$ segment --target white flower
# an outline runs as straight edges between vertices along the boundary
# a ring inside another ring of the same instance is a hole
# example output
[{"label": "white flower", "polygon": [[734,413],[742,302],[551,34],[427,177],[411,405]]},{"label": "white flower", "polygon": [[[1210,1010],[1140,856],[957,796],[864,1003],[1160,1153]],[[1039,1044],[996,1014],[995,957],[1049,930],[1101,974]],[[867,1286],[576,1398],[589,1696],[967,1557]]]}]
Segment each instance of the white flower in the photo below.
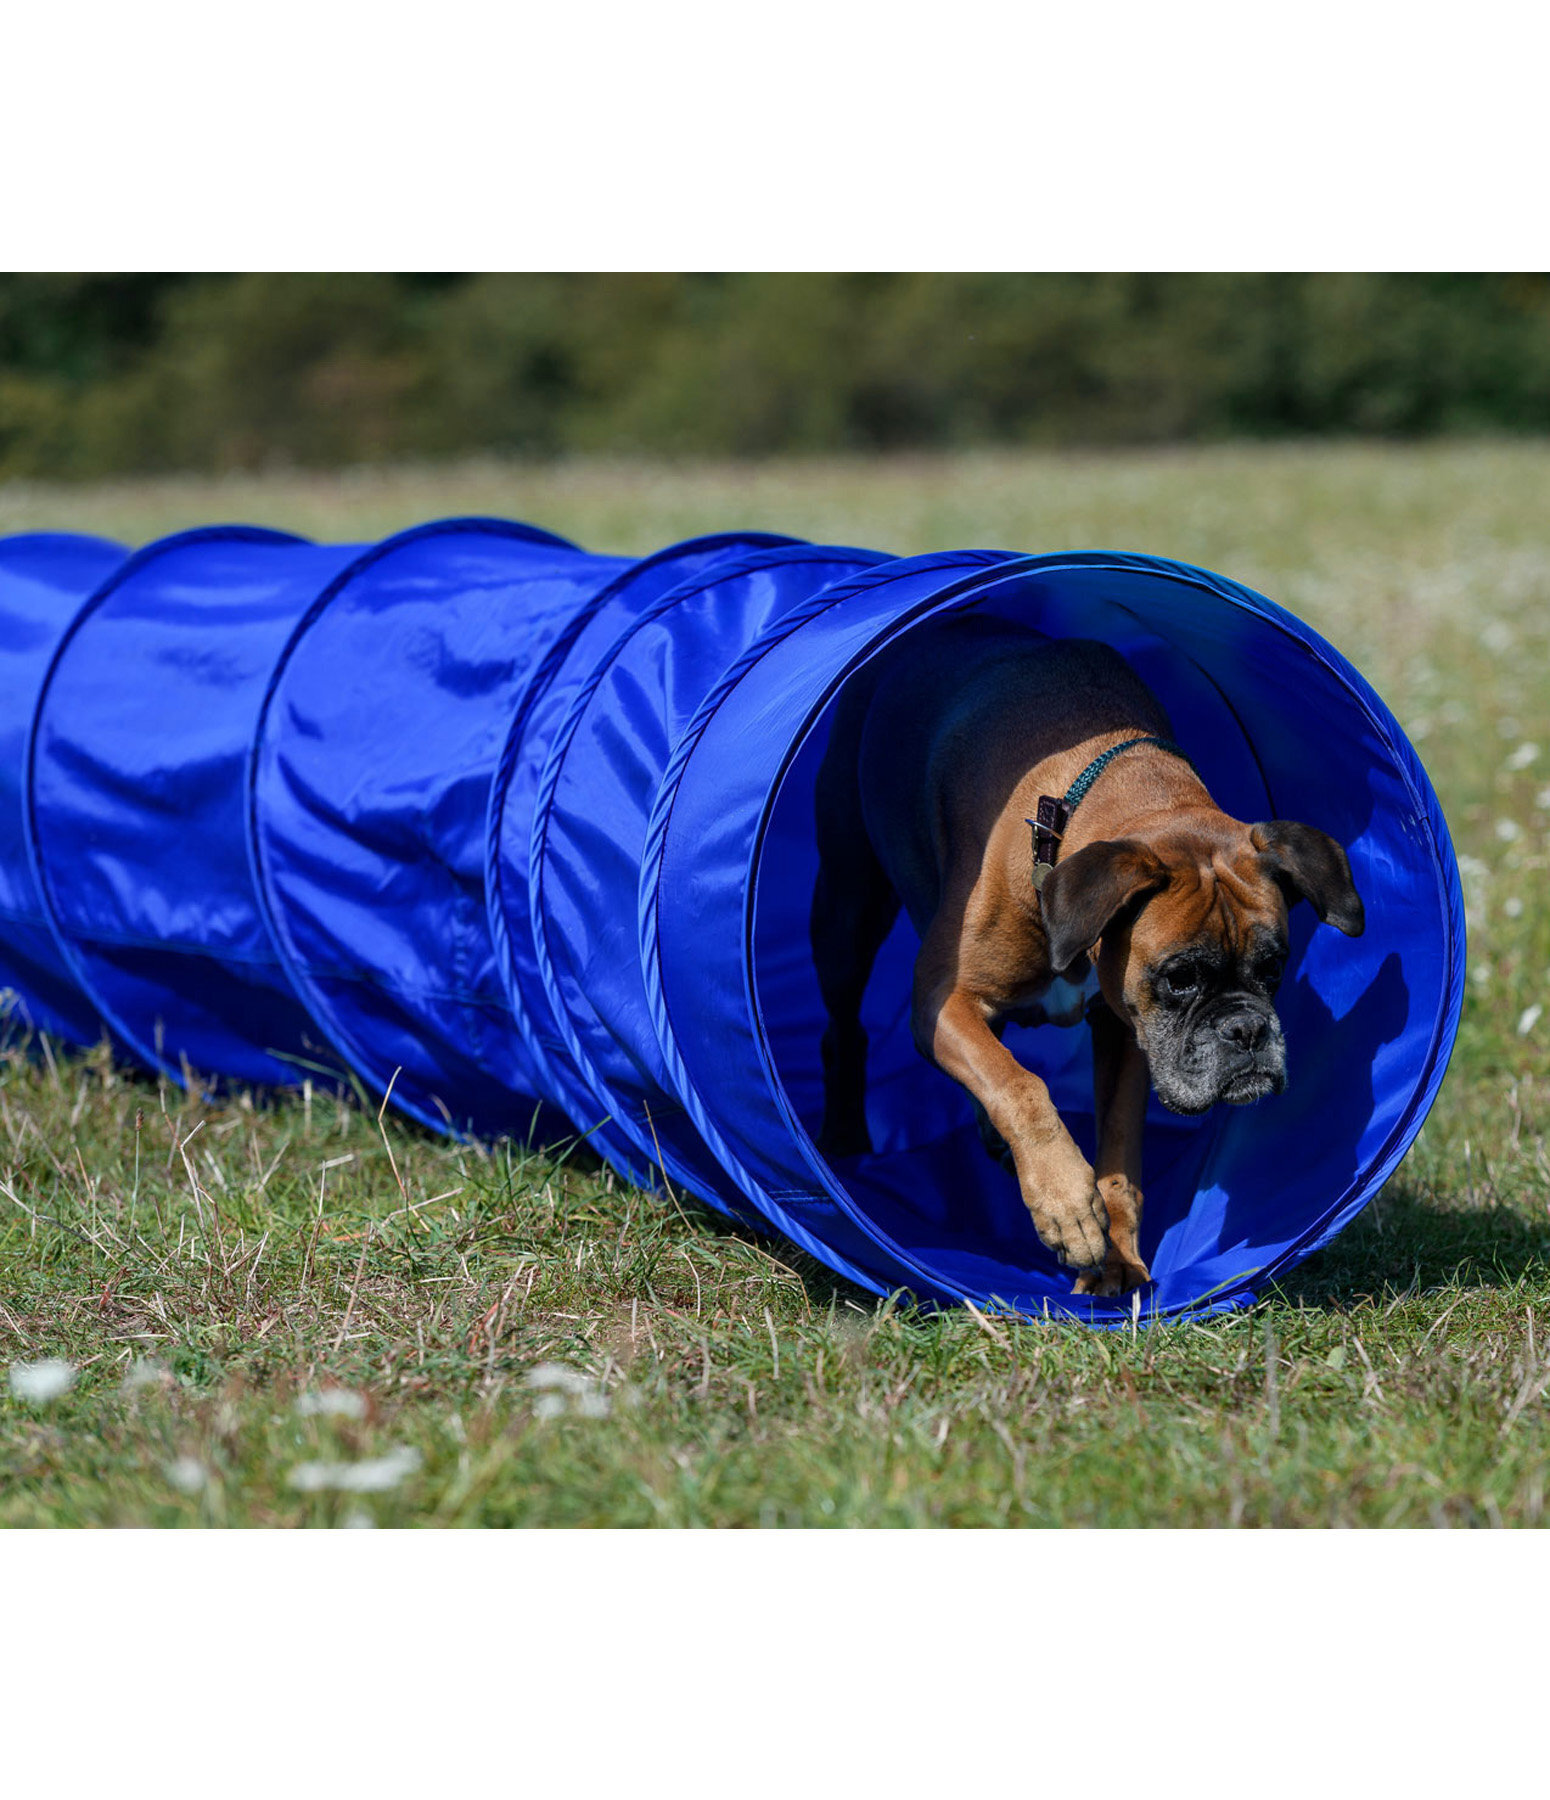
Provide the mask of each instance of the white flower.
[{"label": "white flower", "polygon": [[1520,771],[1529,767],[1539,757],[1540,749],[1536,743],[1526,741],[1519,744],[1506,760],[1505,767],[1510,771]]},{"label": "white flower", "polygon": [[126,1391],[133,1391],[143,1387],[160,1384],[170,1373],[166,1365],[155,1359],[137,1358],[126,1371],[122,1381]]},{"label": "white flower", "polygon": [[1470,978],[1478,985],[1487,985],[1492,978],[1493,968],[1489,962],[1478,961],[1472,964],[1470,971]]},{"label": "white flower", "polygon": [[593,1385],[592,1379],[581,1372],[559,1363],[546,1362],[531,1368],[526,1379],[526,1385],[535,1389],[557,1389],[565,1393],[578,1394],[588,1391]]},{"label": "white flower", "polygon": [[1522,834],[1522,829],[1516,821],[1509,818],[1500,818],[1495,823],[1495,836],[1504,843],[1510,843],[1516,841]]},{"label": "white flower", "polygon": [[1518,1037],[1527,1037],[1533,1030],[1545,1010],[1541,1004],[1535,1003],[1524,1010],[1518,1020],[1516,1029]]},{"label": "white flower", "polygon": [[591,1377],[562,1364],[546,1362],[535,1366],[527,1375],[527,1386],[540,1391],[533,1405],[533,1416],[539,1419],[550,1419],[571,1411],[581,1417],[599,1418],[609,1416],[610,1402]]},{"label": "white flower", "polygon": [[182,1492],[192,1494],[200,1491],[209,1483],[209,1470],[196,1458],[184,1454],[165,1466],[165,1474],[168,1481]]},{"label": "white flower", "polygon": [[1534,803],[1537,810],[1544,812],[1550,812],[1550,786],[1546,786],[1536,794]]},{"label": "white flower", "polygon": [[13,1393],[17,1398],[39,1404],[46,1404],[65,1394],[73,1385],[78,1371],[75,1364],[63,1359],[45,1359],[30,1363],[12,1363],[9,1368],[9,1381]]},{"label": "white flower", "polygon": [[1482,642],[1487,649],[1497,654],[1503,653],[1513,646],[1513,634],[1511,628],[1502,620],[1492,620],[1482,628],[1480,635]]},{"label": "white flower", "polygon": [[305,1492],[313,1492],[331,1489],[353,1492],[375,1492],[389,1490],[420,1467],[421,1453],[413,1447],[400,1446],[377,1458],[354,1462],[310,1462],[301,1464],[292,1470],[288,1478],[291,1486]]},{"label": "white flower", "polygon": [[302,1394],[294,1401],[294,1409],[299,1416],[341,1416],[356,1420],[364,1418],[367,1411],[367,1402],[361,1394],[344,1388],[327,1388]]},{"label": "white flower", "polygon": [[1520,896],[1511,896],[1503,904],[1503,911],[1506,917],[1516,920],[1521,917],[1524,911],[1524,903]]}]

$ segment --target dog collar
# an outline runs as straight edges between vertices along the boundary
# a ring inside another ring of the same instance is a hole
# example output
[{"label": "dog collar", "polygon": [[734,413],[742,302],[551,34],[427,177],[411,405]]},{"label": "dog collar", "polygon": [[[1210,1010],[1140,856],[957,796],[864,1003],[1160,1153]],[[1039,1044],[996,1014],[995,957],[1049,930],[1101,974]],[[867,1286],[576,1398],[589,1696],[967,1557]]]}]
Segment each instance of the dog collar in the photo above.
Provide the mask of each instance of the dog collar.
[{"label": "dog collar", "polygon": [[1068,827],[1070,817],[1108,765],[1123,753],[1137,747],[1152,746],[1178,757],[1194,768],[1192,760],[1174,740],[1155,736],[1145,736],[1124,741],[1102,753],[1087,764],[1061,798],[1043,795],[1038,800],[1035,818],[1026,820],[1033,830],[1034,865],[1033,879],[1036,890],[1041,890],[1055,861],[1059,845]]}]

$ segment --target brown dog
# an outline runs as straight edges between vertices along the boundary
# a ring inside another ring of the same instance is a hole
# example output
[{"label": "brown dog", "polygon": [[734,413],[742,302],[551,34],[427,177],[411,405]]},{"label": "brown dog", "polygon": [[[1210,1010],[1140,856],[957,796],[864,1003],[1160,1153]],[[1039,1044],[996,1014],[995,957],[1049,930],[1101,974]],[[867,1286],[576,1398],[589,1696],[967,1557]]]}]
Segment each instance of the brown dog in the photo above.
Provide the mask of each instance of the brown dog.
[{"label": "brown dog", "polygon": [[[869,1150],[861,1003],[874,960],[903,903],[922,941],[914,973],[912,1027],[918,1049],[975,1098],[987,1147],[1010,1162],[1041,1241],[1078,1274],[1077,1292],[1117,1296],[1150,1279],[1137,1242],[1142,1203],[1140,1158],[1148,1078],[1170,1110],[1198,1114],[1219,1101],[1243,1105],[1285,1088],[1285,1044],[1272,1002],[1287,954],[1287,907],[1300,896],[1347,936],[1363,931],[1363,910],[1344,850],[1324,833],[1290,821],[1244,825],[1220,811],[1172,735],[1161,705],[1118,653],[1097,642],[1047,639],[1012,624],[968,615],[902,637],[844,690],[816,788],[819,870],[812,906],[812,949],[829,1020],[822,1042],[826,1110],[819,1148],[834,1158]],[[999,1041],[1006,1022],[1075,1024],[1087,1010],[1093,1035],[1097,1137],[1096,1171],[1077,1149],[1040,1081]]]}]

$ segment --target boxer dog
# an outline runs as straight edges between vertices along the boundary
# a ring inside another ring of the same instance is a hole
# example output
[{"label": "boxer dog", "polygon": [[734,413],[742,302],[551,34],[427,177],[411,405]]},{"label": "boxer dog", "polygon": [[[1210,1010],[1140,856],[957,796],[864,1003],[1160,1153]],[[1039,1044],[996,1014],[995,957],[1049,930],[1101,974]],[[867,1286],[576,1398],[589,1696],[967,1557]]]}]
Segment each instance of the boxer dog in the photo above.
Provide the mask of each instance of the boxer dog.
[{"label": "boxer dog", "polygon": [[[828,1019],[821,1045],[826,1108],[818,1147],[831,1159],[869,1151],[862,999],[876,955],[903,905],[922,942],[913,979],[912,1030],[919,1051],[973,1096],[985,1145],[1014,1172],[1038,1237],[1076,1276],[1077,1293],[1119,1296],[1151,1279],[1137,1242],[1142,1205],[1140,1159],[1148,1080],[1171,1111],[1195,1115],[1220,1102],[1243,1106],[1286,1087],[1285,1041],[1272,1004],[1287,956],[1287,907],[1306,897],[1321,920],[1354,937],[1365,919],[1344,849],[1320,830],[1289,821],[1243,824],[1220,811],[1178,744],[1161,704],[1118,653],[1099,642],[1048,639],[1011,623],[968,615],[901,636],[842,691],[816,790],[818,866],[810,939]],[[1090,1167],[1061,1121],[1044,1084],[1000,1042],[1006,1023],[1075,1025],[1086,1012],[1093,1036],[1097,1163]]]}]

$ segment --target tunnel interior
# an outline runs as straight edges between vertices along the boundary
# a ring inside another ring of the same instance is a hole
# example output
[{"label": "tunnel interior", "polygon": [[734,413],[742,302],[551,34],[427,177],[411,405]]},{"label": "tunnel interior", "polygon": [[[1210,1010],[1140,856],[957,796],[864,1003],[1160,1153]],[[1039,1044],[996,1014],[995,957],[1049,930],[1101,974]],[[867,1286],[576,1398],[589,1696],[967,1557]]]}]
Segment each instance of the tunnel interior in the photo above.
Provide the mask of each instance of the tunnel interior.
[{"label": "tunnel interior", "polygon": [[[1290,913],[1290,958],[1277,1005],[1289,1047],[1287,1093],[1187,1119],[1150,1098],[1144,1149],[1142,1250],[1154,1275],[1145,1306],[1170,1311],[1299,1258],[1403,1139],[1434,1061],[1452,976],[1441,863],[1397,727],[1354,672],[1267,613],[1252,613],[1183,573],[1075,566],[991,582],[952,609],[975,608],[1054,637],[1098,638],[1120,651],[1159,697],[1219,806],[1244,822],[1283,817],[1317,825],[1346,845],[1368,918],[1363,937],[1349,940],[1300,903]],[[766,819],[754,882],[750,980],[774,1079],[815,1175],[895,1261],[926,1272],[937,1285],[990,1297],[1022,1310],[1128,1311],[1131,1303],[1074,1299],[1071,1277],[1038,1240],[1014,1179],[982,1148],[968,1095],[915,1050],[908,1008],[918,937],[902,914],[875,965],[862,1012],[869,1041],[867,1109],[873,1153],[828,1164],[815,1149],[823,1107],[818,1047],[825,1020],[807,934],[815,869],[814,788],[836,701],[818,712],[787,766]],[[1083,1154],[1093,1155],[1092,1058],[1088,1028],[1007,1028],[1007,1047],[1042,1077]],[[924,654],[935,612],[897,627],[920,635]]]}]

